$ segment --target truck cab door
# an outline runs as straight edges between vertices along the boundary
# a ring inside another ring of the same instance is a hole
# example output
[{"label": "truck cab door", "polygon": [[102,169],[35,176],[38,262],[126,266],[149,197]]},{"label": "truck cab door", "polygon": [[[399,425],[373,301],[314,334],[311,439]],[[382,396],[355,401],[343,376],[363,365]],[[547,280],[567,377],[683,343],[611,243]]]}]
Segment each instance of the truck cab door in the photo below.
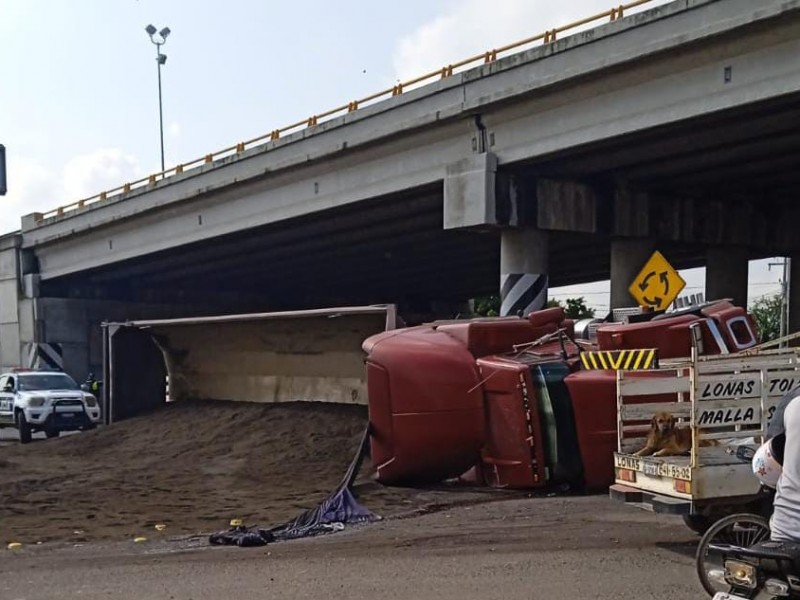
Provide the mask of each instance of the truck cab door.
[{"label": "truck cab door", "polygon": [[486,444],[481,453],[483,474],[488,485],[502,488],[524,489],[542,486],[547,480],[544,452],[544,445],[534,387],[529,366],[498,357],[485,357],[477,360],[482,376],[485,397],[487,428]]}]

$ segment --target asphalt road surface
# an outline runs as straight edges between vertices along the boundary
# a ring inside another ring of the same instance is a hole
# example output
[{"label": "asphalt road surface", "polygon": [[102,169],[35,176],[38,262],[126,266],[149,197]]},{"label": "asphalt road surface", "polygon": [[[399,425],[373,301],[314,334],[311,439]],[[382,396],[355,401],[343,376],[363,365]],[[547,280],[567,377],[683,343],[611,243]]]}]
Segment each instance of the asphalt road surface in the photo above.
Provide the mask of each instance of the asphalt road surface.
[{"label": "asphalt road surface", "polygon": [[388,520],[328,536],[247,549],[208,547],[204,537],[170,539],[154,532],[146,543],[127,541],[99,544],[24,547],[18,551],[0,550],[0,598],[7,600],[40,600],[70,598],[204,600],[224,598],[261,599],[387,599],[483,600],[608,598],[613,599],[700,599],[705,597],[693,571],[693,551],[698,538],[676,517],[656,515],[614,503],[603,496],[516,499],[460,507],[407,518]]}]

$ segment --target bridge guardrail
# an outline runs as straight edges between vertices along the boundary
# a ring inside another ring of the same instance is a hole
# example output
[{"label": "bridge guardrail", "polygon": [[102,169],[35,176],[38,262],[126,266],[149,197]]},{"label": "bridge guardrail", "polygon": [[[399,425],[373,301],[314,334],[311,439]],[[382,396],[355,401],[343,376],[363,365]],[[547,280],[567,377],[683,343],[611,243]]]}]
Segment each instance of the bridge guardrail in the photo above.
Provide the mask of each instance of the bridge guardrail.
[{"label": "bridge guardrail", "polygon": [[133,190],[155,185],[158,181],[213,162],[218,159],[242,153],[247,150],[279,139],[282,135],[318,125],[320,121],[353,112],[365,106],[402,94],[410,88],[449,77],[461,69],[494,62],[502,55],[540,41],[546,44],[555,42],[560,34],[607,18],[612,22],[623,18],[626,12],[639,6],[650,3],[656,0],[635,0],[626,4],[621,4],[608,10],[503,46],[477,54],[393,86],[365,97],[311,116],[306,119],[273,130],[268,133],[230,146],[196,159],[147,176],[143,178],[57,208],[44,213],[35,213],[35,222],[39,224],[48,219],[61,217],[65,214],[97,203],[106,201],[109,197],[127,194]]}]

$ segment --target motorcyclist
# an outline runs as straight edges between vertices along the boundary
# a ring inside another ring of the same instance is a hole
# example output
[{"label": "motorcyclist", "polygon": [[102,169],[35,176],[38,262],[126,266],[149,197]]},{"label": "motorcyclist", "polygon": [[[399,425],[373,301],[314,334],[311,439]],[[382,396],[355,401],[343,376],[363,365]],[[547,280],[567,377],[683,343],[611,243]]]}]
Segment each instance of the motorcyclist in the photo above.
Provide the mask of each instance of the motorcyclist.
[{"label": "motorcyclist", "polygon": [[[758,476],[769,476],[766,472],[772,470],[773,476],[777,475],[777,482],[773,513],[770,521],[771,537],[773,541],[800,543],[800,400],[800,389],[791,392],[782,398],[769,425],[767,432],[767,441],[757,455],[763,454],[756,472]],[[758,461],[754,458],[754,468]]]}]

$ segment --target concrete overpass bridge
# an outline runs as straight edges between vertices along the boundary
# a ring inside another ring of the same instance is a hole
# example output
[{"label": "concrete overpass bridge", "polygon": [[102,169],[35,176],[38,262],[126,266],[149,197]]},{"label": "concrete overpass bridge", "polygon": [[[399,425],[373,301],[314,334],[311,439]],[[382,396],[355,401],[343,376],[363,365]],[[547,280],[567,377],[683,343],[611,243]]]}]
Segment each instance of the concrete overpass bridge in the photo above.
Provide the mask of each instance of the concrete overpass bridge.
[{"label": "concrete overpass bridge", "polygon": [[800,242],[794,232],[800,168],[800,0],[679,0],[631,16],[614,9],[601,26],[564,37],[558,29],[531,39],[524,51],[489,50],[474,69],[443,68],[432,77],[395,87],[389,94],[348,105],[175,169],[48,213],[24,216],[20,233],[0,239],[0,365],[24,364],[29,356],[64,351],[68,369],[80,377],[99,364],[100,320],[314,307],[356,303],[399,302],[428,311],[436,301],[450,306],[503,287],[507,312],[543,304],[547,287],[612,278],[611,306],[631,305],[626,286],[656,246],[679,267],[708,266],[707,296],[746,299],[748,259],[798,253]]}]

